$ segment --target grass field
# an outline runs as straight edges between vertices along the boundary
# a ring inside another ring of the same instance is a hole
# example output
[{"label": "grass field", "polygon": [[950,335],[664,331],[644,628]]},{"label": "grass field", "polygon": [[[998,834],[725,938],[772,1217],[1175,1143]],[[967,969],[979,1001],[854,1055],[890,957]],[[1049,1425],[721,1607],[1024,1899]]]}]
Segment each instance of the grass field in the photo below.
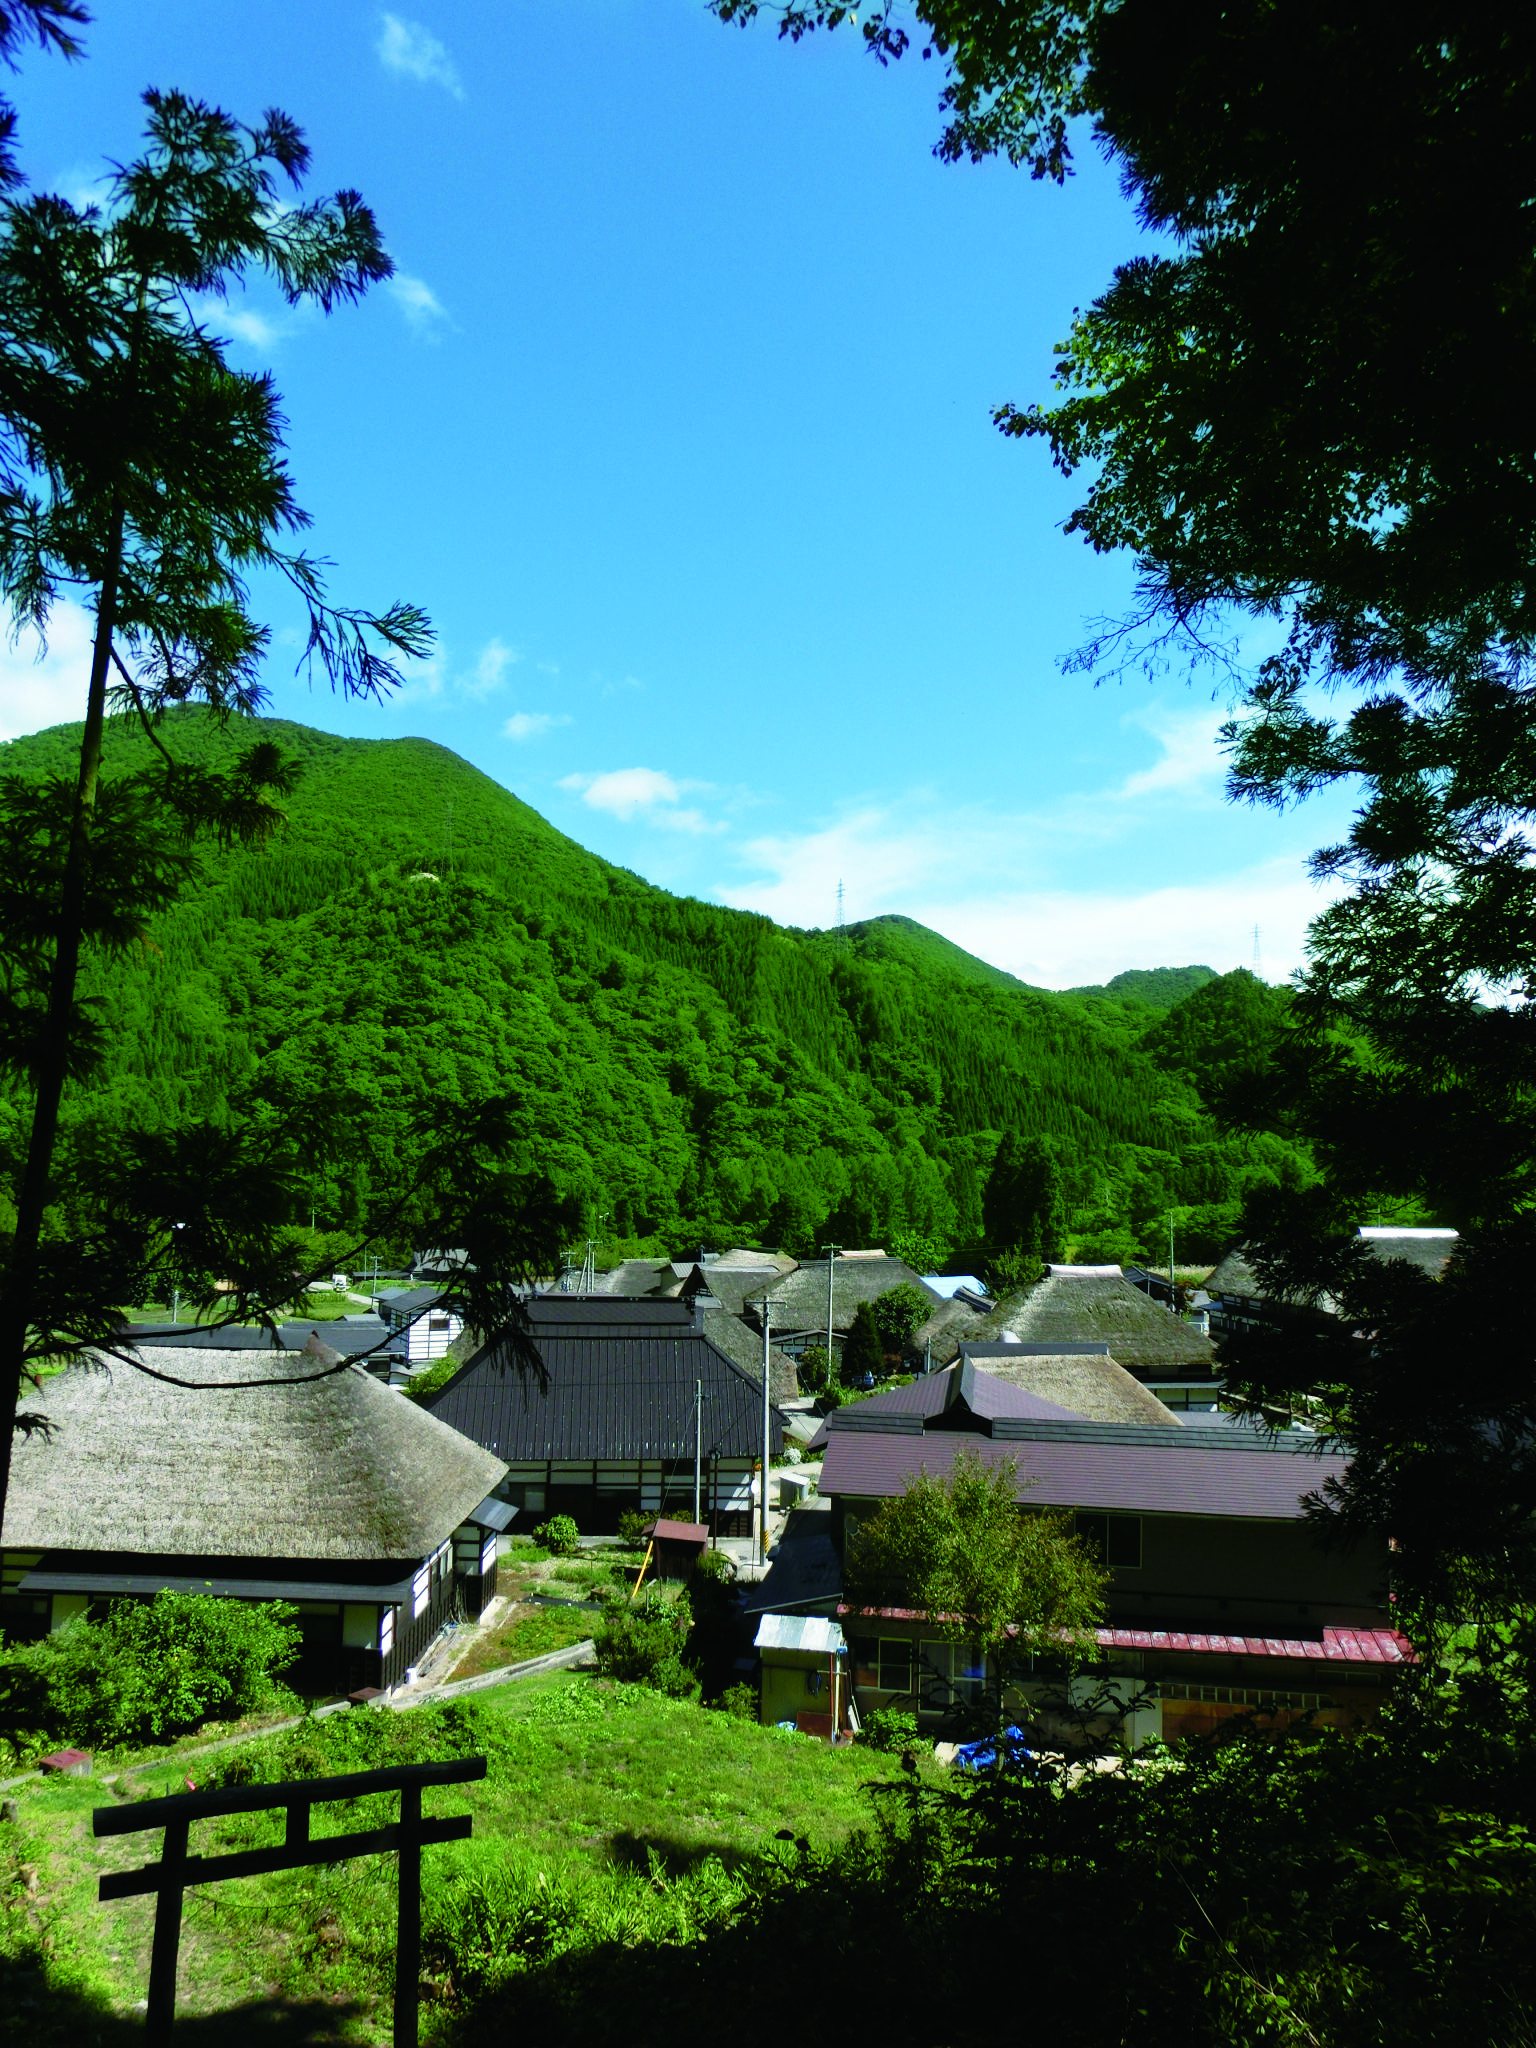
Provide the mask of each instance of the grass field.
[{"label": "grass field", "polygon": [[[427,1812],[474,1812],[475,1839],[427,1852],[424,1915],[427,1967],[421,2038],[441,2039],[468,1998],[550,1957],[587,1944],[690,1935],[728,1916],[779,1846],[779,1830],[830,1847],[870,1819],[869,1781],[891,1778],[891,1759],[857,1748],[838,1751],[634,1688],[559,1672],[474,1699],[409,1712],[356,1712],[242,1745],[200,1762],[146,1758],[114,1787],[120,1801],[221,1781],[268,1782],[459,1754],[487,1754],[487,1781],[427,1794]],[[187,1895],[178,1983],[178,2043],[378,2043],[388,2039],[396,1886],[392,1856],[204,1887]],[[103,1784],[71,1779],[19,1788],[19,1820],[0,1826],[4,1919],[0,2038],[40,2048],[95,2041],[111,2048],[139,2039],[153,1913],[149,1900],[96,1903],[98,1874],[156,1858],[158,1835],[93,1840],[90,1810],[115,1796]],[[195,1854],[280,1840],[278,1814],[206,1823],[192,1835]],[[347,1832],[393,1818],[393,1798],[315,1808],[314,1834]]]},{"label": "grass field", "polygon": [[526,1605],[514,1604],[495,1628],[487,1629],[474,1640],[467,1654],[452,1665],[451,1676],[455,1682],[487,1671],[539,1657],[575,1643],[590,1634],[595,1617],[589,1610]]}]

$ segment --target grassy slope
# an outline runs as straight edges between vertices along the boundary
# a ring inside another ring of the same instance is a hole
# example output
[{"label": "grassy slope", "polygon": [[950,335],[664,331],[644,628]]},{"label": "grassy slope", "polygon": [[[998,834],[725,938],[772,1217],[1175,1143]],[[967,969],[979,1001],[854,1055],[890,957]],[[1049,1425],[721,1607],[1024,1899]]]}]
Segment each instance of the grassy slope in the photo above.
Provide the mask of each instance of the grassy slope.
[{"label": "grassy slope", "polygon": [[[462,1952],[474,1946],[476,1922],[493,1923],[532,1959],[548,1947],[690,1929],[726,1908],[739,1891],[732,1873],[771,1851],[782,1827],[823,1847],[869,1821],[866,1783],[891,1777],[891,1760],[859,1748],[839,1752],[647,1693],[559,1673],[455,1706],[335,1717],[194,1765],[148,1761],[117,1784],[116,1798],[161,1796],[218,1762],[238,1783],[330,1774],[441,1755],[487,1754],[491,1768],[485,1783],[428,1793],[427,1812],[474,1812],[475,1839],[428,1852],[424,1933],[429,1953],[451,1932]],[[275,2002],[303,2006],[320,2029],[305,2040],[387,2040],[396,1885],[393,1858],[378,1857],[214,1886],[187,1895],[177,2006],[183,2015],[246,2014],[216,2022],[221,2048],[259,2037]],[[76,1779],[20,1788],[20,1820],[0,1837],[5,1913],[0,1999],[15,2038],[37,2048],[136,2039],[123,2021],[146,1992],[152,1909],[146,1899],[96,1904],[97,1875],[151,1859],[156,1837],[91,1838],[90,1810],[112,1798],[102,1785]],[[192,1838],[206,1853],[282,1839],[279,1815],[206,1823]],[[348,1832],[393,1818],[393,1799],[315,1809],[314,1834]],[[444,2010],[427,2007],[422,2037],[432,2039]]]}]

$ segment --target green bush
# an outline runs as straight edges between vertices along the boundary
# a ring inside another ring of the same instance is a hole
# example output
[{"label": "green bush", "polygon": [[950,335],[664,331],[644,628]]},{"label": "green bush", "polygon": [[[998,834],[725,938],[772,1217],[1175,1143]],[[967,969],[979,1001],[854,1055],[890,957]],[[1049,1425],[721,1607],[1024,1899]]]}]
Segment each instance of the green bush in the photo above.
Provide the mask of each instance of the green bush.
[{"label": "green bush", "polygon": [[692,1609],[686,1594],[671,1601],[654,1585],[633,1602],[616,1596],[592,1630],[599,1671],[605,1676],[642,1683],[671,1697],[697,1699],[701,1690],[699,1676],[682,1661],[693,1621]]},{"label": "green bush", "polygon": [[573,1517],[561,1514],[552,1516],[534,1530],[535,1540],[543,1545],[548,1553],[556,1557],[570,1557],[578,1548],[579,1531]]},{"label": "green bush", "polygon": [[618,1518],[617,1536],[619,1543],[637,1549],[645,1539],[645,1532],[654,1518],[636,1509],[628,1509],[621,1512]]},{"label": "green bush", "polygon": [[162,1591],[149,1603],[118,1601],[99,1623],[79,1616],[39,1642],[0,1655],[0,1734],[18,1755],[66,1741],[101,1748],[172,1737],[214,1718],[229,1719],[263,1709],[285,1696],[275,1676],[294,1662],[302,1643],[294,1608],[284,1603],[249,1603],[212,1596]]},{"label": "green bush", "polygon": [[720,1711],[731,1717],[756,1722],[759,1712],[758,1689],[748,1682],[740,1682],[725,1689],[713,1704]]},{"label": "green bush", "polygon": [[863,1720],[863,1738],[871,1748],[886,1752],[905,1750],[918,1740],[918,1722],[914,1713],[888,1707],[872,1710]]},{"label": "green bush", "polygon": [[831,1380],[834,1360],[824,1346],[807,1346],[801,1354],[797,1362],[797,1376],[802,1392],[815,1393],[827,1387]]}]

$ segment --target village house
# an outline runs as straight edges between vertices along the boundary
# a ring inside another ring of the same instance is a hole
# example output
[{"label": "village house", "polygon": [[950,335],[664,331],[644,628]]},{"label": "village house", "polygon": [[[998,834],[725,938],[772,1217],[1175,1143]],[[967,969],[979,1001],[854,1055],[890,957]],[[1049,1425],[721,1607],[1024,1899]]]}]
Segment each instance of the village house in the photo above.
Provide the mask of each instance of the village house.
[{"label": "village house", "polygon": [[[1247,1248],[1241,1245],[1228,1252],[1213,1271],[1206,1285],[1211,1298],[1211,1327],[1216,1337],[1246,1329],[1262,1321],[1272,1310],[1263,1285],[1247,1258]],[[1459,1234],[1453,1229],[1365,1225],[1357,1233],[1375,1258],[1405,1261],[1432,1279],[1438,1279],[1447,1265]],[[1332,1313],[1336,1305],[1326,1299],[1317,1306],[1322,1313]]]},{"label": "village house", "polygon": [[1109,1356],[1172,1409],[1214,1408],[1219,1390],[1213,1343],[1198,1327],[1169,1312],[1128,1281],[1119,1265],[1070,1265],[1055,1262],[1025,1294],[1009,1297],[988,1315],[973,1316],[958,1297],[912,1336],[906,1351],[910,1360],[928,1358],[932,1366],[949,1366],[964,1347],[1013,1342],[1065,1354],[1084,1344],[1105,1345]]},{"label": "village house", "polygon": [[[1379,1709],[1407,1648],[1389,1625],[1386,1543],[1367,1539],[1351,1550],[1323,1548],[1304,1516],[1303,1498],[1343,1472],[1349,1461],[1303,1433],[1272,1435],[1253,1428],[1091,1421],[979,1369],[970,1361],[828,1416],[820,1492],[831,1501],[831,1540],[842,1557],[859,1525],[923,1471],[942,1480],[965,1447],[987,1464],[1012,1463],[1021,1509],[1066,1513],[1112,1572],[1098,1676],[1147,1697],[1133,1730],[1135,1740],[1185,1735],[1262,1703],[1282,1717],[1307,1712],[1344,1726],[1368,1719]],[[897,1607],[855,1614],[840,1606],[859,1709],[900,1703],[936,1726],[956,1703],[975,1702],[988,1675],[977,1653],[939,1640],[922,1615]]]},{"label": "village house", "polygon": [[830,1262],[826,1260],[802,1262],[792,1273],[746,1290],[740,1312],[760,1329],[764,1312],[769,1316],[773,1339],[787,1356],[796,1360],[810,1346],[826,1347],[830,1320],[833,1351],[839,1353],[858,1307],[904,1284],[914,1287],[938,1310],[942,1297],[904,1262],[877,1249],[845,1251]]},{"label": "village house", "polygon": [[394,1347],[404,1353],[408,1372],[414,1373],[445,1357],[463,1328],[462,1318],[449,1306],[448,1298],[440,1287],[428,1285],[381,1291],[374,1297],[374,1312],[394,1341]]},{"label": "village house", "polygon": [[[533,1344],[544,1372],[522,1371],[507,1343],[488,1344],[425,1403],[432,1414],[484,1447],[507,1467],[500,1495],[518,1510],[520,1528],[557,1512],[571,1515],[584,1533],[611,1533],[625,1510],[705,1523],[714,1538],[752,1533],[755,1466],[760,1461],[763,1429],[760,1349],[755,1372],[734,1359],[711,1336],[721,1313],[690,1301],[547,1294],[526,1302]],[[782,1452],[782,1417],[770,1409],[770,1456]]]},{"label": "village house", "polygon": [[[0,1625],[8,1641],[29,1641],[116,1598],[146,1599],[165,1589],[295,1603],[303,1636],[303,1658],[288,1680],[310,1695],[398,1685],[450,1620],[476,1615],[495,1590],[497,1531],[511,1519],[494,1494],[507,1469],[503,1462],[354,1365],[326,1373],[337,1355],[317,1345],[294,1357],[229,1349],[142,1346],[135,1354],[151,1371],[194,1384],[169,1384],[108,1356],[79,1361],[21,1403],[19,1414],[47,1421],[18,1438],[4,1520]],[[248,1382],[275,1369],[294,1376],[265,1386]]]}]

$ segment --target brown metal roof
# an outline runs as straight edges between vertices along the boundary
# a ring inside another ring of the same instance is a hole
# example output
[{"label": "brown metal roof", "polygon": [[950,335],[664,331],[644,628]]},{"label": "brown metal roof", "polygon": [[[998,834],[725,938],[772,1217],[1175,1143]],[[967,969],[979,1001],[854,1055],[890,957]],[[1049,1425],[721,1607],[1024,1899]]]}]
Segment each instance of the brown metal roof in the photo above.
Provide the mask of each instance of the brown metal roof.
[{"label": "brown metal roof", "polygon": [[963,1446],[988,1464],[1016,1462],[1018,1500],[1033,1506],[1266,1520],[1294,1520],[1300,1517],[1302,1498],[1347,1469],[1348,1457],[1244,1433],[1078,1423],[1020,1423],[991,1436],[929,1432],[923,1435],[855,1430],[830,1432],[818,1490],[827,1497],[882,1498],[898,1496],[918,1471],[945,1478]]}]

